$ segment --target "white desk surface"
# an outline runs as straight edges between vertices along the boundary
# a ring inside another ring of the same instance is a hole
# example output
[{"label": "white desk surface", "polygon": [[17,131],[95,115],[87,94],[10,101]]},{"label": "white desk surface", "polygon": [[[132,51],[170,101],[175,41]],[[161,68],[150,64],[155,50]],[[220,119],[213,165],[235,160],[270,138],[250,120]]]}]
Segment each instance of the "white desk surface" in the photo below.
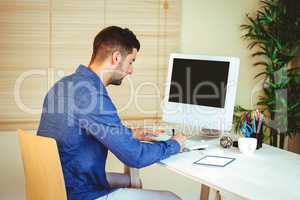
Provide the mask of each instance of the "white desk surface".
[{"label": "white desk surface", "polygon": [[[286,151],[267,145],[263,145],[263,147],[255,152],[255,154],[248,156],[241,154],[237,148],[223,149],[219,146],[218,138],[206,150],[181,153],[173,156],[160,162],[160,164],[171,170],[183,175],[196,181],[205,184],[210,187],[230,194],[242,199],[261,200],[300,200],[300,155]],[[197,165],[192,163],[206,155],[215,155],[233,157],[237,159],[225,167],[217,167]]]}]

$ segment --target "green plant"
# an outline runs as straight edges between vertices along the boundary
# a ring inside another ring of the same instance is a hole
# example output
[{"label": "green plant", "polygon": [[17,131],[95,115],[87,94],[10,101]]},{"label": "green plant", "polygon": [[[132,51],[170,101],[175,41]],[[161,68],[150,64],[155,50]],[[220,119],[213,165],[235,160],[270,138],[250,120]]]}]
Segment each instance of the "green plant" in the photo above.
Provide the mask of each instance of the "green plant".
[{"label": "green plant", "polygon": [[[261,0],[262,7],[257,12],[255,16],[251,16],[247,13],[247,24],[241,25],[242,30],[246,32],[242,37],[249,42],[248,48],[254,51],[251,56],[259,58],[259,62],[254,63],[254,66],[263,67],[262,72],[256,75],[255,78],[262,76],[264,77],[264,85],[263,87],[264,95],[260,97],[257,104],[263,108],[264,112],[269,114],[269,121],[267,124],[271,129],[270,136],[270,144],[277,145],[277,134],[281,134],[281,138],[288,134],[292,134],[299,133],[300,127],[300,77],[299,64],[291,64],[296,55],[299,50],[300,42],[300,17],[296,15],[292,15],[287,6],[286,1],[278,0]],[[282,147],[283,145],[283,141],[281,141]]]}]

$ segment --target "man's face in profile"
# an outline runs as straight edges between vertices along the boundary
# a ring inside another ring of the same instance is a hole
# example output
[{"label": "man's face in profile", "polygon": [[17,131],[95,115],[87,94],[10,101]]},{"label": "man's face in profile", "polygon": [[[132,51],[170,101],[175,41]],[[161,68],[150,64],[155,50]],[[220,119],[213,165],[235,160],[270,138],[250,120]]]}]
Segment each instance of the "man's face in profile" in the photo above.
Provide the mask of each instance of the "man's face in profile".
[{"label": "man's face in profile", "polygon": [[136,48],[133,48],[132,53],[127,55],[126,58],[122,58],[119,64],[116,68],[112,76],[111,83],[109,84],[116,85],[121,85],[123,79],[128,75],[129,75],[133,73],[133,65],[132,65],[136,58],[137,52],[138,52]]}]

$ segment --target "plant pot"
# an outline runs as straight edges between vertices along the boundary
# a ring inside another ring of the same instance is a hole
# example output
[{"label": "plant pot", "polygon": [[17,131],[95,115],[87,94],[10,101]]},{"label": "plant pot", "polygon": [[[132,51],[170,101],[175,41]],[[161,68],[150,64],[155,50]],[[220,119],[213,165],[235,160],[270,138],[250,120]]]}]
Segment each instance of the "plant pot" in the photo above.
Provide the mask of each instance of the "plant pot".
[{"label": "plant pot", "polygon": [[300,133],[299,133],[295,135],[294,135],[291,137],[289,137],[288,142],[288,150],[292,152],[300,154]]}]

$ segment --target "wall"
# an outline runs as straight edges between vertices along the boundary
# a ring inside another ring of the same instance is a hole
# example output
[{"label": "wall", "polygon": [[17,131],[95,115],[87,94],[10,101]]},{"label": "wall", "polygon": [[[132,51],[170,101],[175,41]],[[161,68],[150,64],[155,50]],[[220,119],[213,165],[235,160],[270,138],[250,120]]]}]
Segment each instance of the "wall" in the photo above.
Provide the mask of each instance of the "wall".
[{"label": "wall", "polygon": [[[97,32],[95,29],[114,24],[129,26],[136,32],[142,43],[142,49],[135,65],[135,73],[130,80],[134,83],[133,87],[138,97],[132,98],[129,82],[125,80],[123,87],[108,87],[113,99],[120,110],[120,114],[123,118],[156,117],[161,115],[160,103],[163,93],[166,73],[168,52],[179,51],[189,53],[215,55],[236,56],[241,58],[238,90],[236,103],[251,108],[251,93],[258,81],[253,79],[259,69],[251,66],[254,60],[250,58],[250,52],[246,47],[248,43],[241,39],[240,25],[245,22],[245,16],[247,12],[254,13],[258,6],[258,0],[228,0],[224,1],[216,0],[182,0],[180,5],[180,0],[169,0],[169,10],[166,16],[162,8],[162,0],[140,1],[130,1],[127,7],[132,9],[132,14],[128,15],[126,9],[125,14],[120,0],[110,1],[106,4],[102,1],[95,1],[90,5],[79,1],[72,5],[69,0],[59,1],[54,0],[50,1],[16,1],[16,3],[5,1],[0,3],[1,7],[0,24],[3,28],[0,32],[1,36],[0,41],[0,72],[0,95],[7,97],[0,100],[0,127],[7,127],[7,121],[15,123],[11,126],[17,127],[16,121],[25,123],[32,123],[32,128],[36,127],[40,116],[39,112],[32,114],[21,109],[15,101],[14,96],[14,85],[22,73],[33,69],[43,70],[46,76],[32,76],[24,81],[20,90],[21,99],[25,106],[36,109],[41,108],[44,95],[58,77],[58,71],[67,74],[72,72],[78,63],[87,63],[90,56],[91,44],[93,37]],[[137,87],[146,82],[157,84],[160,94],[153,98],[153,94],[157,95],[156,89],[150,85],[145,85],[137,92]],[[147,6],[152,10],[140,16],[138,11]],[[127,108],[123,109],[130,99],[134,99]],[[89,12],[91,5],[98,9]],[[121,20],[116,13],[120,12]],[[182,37],[178,42],[180,32]],[[98,10],[103,11],[100,16]],[[125,98],[119,98],[120,94]],[[76,37],[77,42],[73,43]],[[177,28],[181,24],[181,29]]]},{"label": "wall", "polygon": [[259,69],[253,67],[252,64],[254,61],[250,56],[250,52],[246,47],[248,43],[241,39],[242,33],[239,26],[247,21],[245,18],[246,13],[255,13],[258,7],[259,0],[228,0],[224,1],[216,0],[182,0],[181,45],[181,52],[186,53],[201,54],[210,55],[231,56],[239,57],[241,59],[237,94],[236,103],[251,109],[251,93],[255,88],[257,81],[252,78],[258,73]]},{"label": "wall", "polygon": [[168,56],[171,51],[179,50],[180,16],[180,0],[169,0],[168,9],[163,8],[163,0],[131,0],[127,2],[120,0],[90,0],[86,1],[58,0],[17,0],[15,1],[0,1],[0,95],[6,98],[0,98],[0,130],[3,123],[28,122],[38,122],[40,115],[44,96],[57,80],[74,72],[80,63],[88,65],[92,51],[92,46],[95,35],[105,27],[113,25],[130,28],[137,36],[141,44],[141,49],[134,64],[134,75],[125,78],[121,87],[108,87],[109,92],[122,118],[158,117],[164,86]]}]

